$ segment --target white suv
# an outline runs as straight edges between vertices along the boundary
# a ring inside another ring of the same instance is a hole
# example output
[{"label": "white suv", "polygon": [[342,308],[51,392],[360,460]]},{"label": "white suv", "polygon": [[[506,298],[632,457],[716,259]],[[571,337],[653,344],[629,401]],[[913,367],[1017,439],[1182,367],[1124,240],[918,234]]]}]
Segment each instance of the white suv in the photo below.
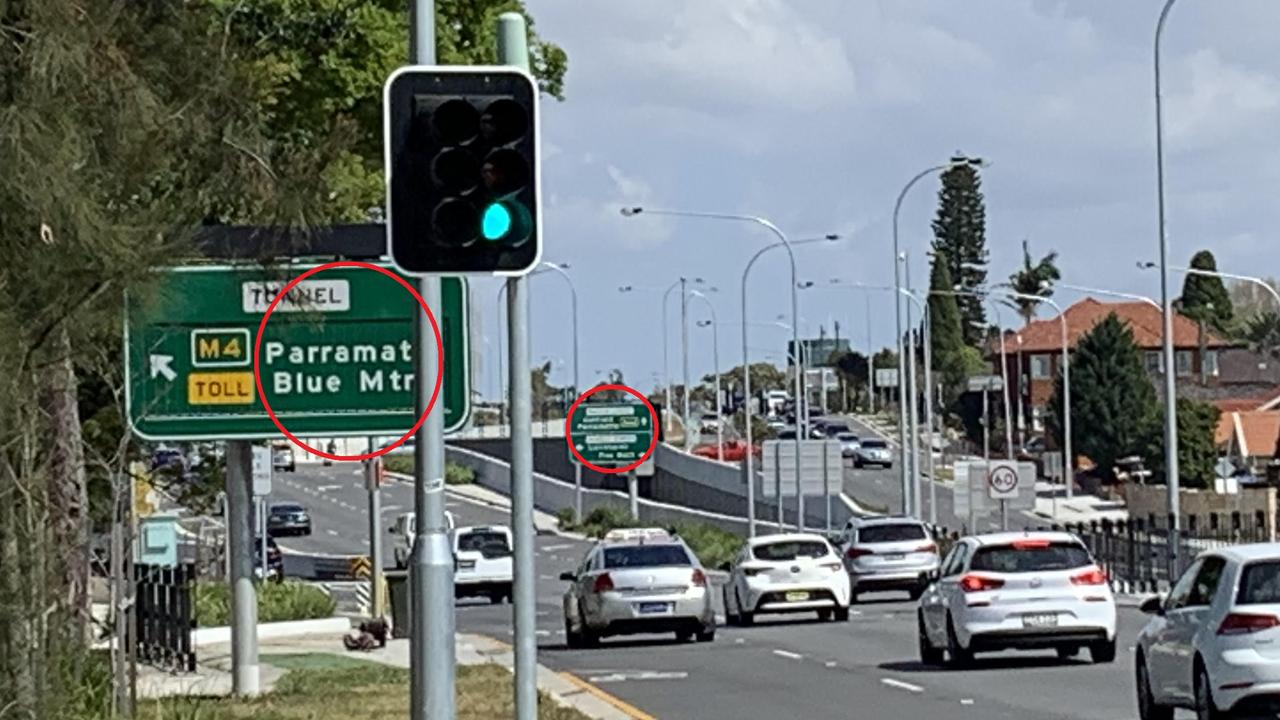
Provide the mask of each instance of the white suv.
[{"label": "white suv", "polygon": [[918,636],[921,659],[925,665],[939,665],[947,655],[951,663],[960,666],[971,664],[975,652],[1015,649],[1053,649],[1065,660],[1087,646],[1094,663],[1113,662],[1116,652],[1116,607],[1106,574],[1099,568],[1085,546],[1073,535],[1060,532],[1011,532],[965,537],[956,542],[940,569],[940,578],[924,592],[918,607]]},{"label": "white suv", "polygon": [[1201,554],[1176,582],[1166,598],[1151,598],[1142,604],[1142,611],[1154,615],[1139,635],[1135,652],[1136,683],[1140,718],[1144,720],[1172,720],[1175,706],[1195,709],[1199,717],[1212,719],[1255,715],[1273,717],[1280,712],[1280,544],[1268,543],[1229,547]]},{"label": "white suv", "polygon": [[511,600],[513,583],[512,538],[510,529],[505,526],[470,526],[458,528],[451,532],[455,565],[455,597],[488,597],[492,604]]}]

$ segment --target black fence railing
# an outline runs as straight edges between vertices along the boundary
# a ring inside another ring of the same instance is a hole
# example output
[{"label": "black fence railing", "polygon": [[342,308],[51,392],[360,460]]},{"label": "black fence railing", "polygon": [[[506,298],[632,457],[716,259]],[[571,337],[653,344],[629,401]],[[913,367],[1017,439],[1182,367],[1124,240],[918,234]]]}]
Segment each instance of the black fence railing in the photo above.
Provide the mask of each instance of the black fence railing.
[{"label": "black fence railing", "polygon": [[141,662],[176,672],[194,672],[196,664],[196,656],[191,634],[196,625],[194,610],[195,563],[183,563],[175,566],[163,566],[143,564],[135,565],[138,658]]}]

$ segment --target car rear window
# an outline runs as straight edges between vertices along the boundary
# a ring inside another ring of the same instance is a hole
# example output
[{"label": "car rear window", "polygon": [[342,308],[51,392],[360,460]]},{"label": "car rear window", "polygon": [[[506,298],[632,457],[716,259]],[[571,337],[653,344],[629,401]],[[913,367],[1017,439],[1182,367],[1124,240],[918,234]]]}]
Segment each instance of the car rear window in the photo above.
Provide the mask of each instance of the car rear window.
[{"label": "car rear window", "polygon": [[861,528],[858,532],[858,542],[863,543],[875,543],[898,542],[926,539],[927,534],[923,526],[911,523],[893,524],[877,525]]},{"label": "car rear window", "polygon": [[970,570],[1004,573],[1042,572],[1071,569],[1091,565],[1093,561],[1084,547],[1074,542],[1051,542],[1046,543],[988,546],[981,547],[974,554],[970,564]]},{"label": "car rear window", "polygon": [[603,551],[603,566],[608,569],[621,568],[675,566],[687,566],[692,564],[687,552],[679,545],[637,545],[608,548]]},{"label": "car rear window", "polygon": [[829,552],[828,546],[824,543],[815,541],[787,541],[766,544],[757,546],[752,549],[752,553],[755,559],[766,561],[790,561],[801,557],[810,558],[818,558],[826,556]]},{"label": "car rear window", "polygon": [[458,551],[478,551],[487,559],[507,556],[512,553],[505,533],[490,531],[475,531],[462,534],[458,537],[457,546]]},{"label": "car rear window", "polygon": [[886,447],[885,442],[881,440],[869,439],[867,440],[862,440],[861,445],[865,448],[873,448],[877,449]]},{"label": "car rear window", "polygon": [[272,506],[271,511],[275,513],[291,513],[304,511],[303,506],[292,504],[281,504]]},{"label": "car rear window", "polygon": [[1280,604],[1280,561],[1265,561],[1246,564],[1243,571],[1236,600],[1237,604]]}]

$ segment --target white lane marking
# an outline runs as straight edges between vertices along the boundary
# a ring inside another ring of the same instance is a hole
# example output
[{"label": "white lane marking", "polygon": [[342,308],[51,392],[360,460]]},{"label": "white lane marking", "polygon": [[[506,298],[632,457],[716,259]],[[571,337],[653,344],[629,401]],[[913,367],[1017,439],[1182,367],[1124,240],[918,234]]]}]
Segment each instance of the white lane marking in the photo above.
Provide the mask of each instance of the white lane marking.
[{"label": "white lane marking", "polygon": [[338,536],[338,534],[335,530],[331,529],[327,529],[326,532],[331,536]]},{"label": "white lane marking", "polygon": [[571,548],[573,546],[570,544],[556,544],[552,545],[544,545],[540,550],[545,551],[552,552]]},{"label": "white lane marking", "polygon": [[551,631],[547,630],[543,630],[539,629],[540,630],[535,630],[535,635],[541,637],[546,637],[552,635]]},{"label": "white lane marking", "polygon": [[400,510],[404,507],[400,505],[387,505],[382,507],[382,512],[392,512],[398,510]]},{"label": "white lane marking", "polygon": [[331,484],[327,485],[316,486],[316,490],[320,492],[328,492],[334,490],[343,488],[345,486],[338,484]]},{"label": "white lane marking", "polygon": [[837,666],[837,662],[835,661],[828,661],[824,663],[824,666],[828,668],[833,668]]},{"label": "white lane marking", "polygon": [[974,705],[974,700],[970,698],[962,698],[959,702],[963,705]]},{"label": "white lane marking", "polygon": [[539,580],[546,581],[556,579],[555,576],[547,575],[539,575]]},{"label": "white lane marking", "polygon": [[777,656],[795,660],[802,659],[803,655],[783,650],[775,649],[771,652]]},{"label": "white lane marking", "polygon": [[881,683],[887,686],[904,690],[915,693],[919,693],[923,692],[924,688],[919,686],[908,683],[891,678],[882,678]]},{"label": "white lane marking", "polygon": [[734,644],[744,644],[745,640],[742,638],[735,638],[734,640]]},{"label": "white lane marking", "polygon": [[649,680],[682,680],[688,677],[688,673],[675,671],[669,672],[647,671],[639,672],[616,672],[604,675],[588,676],[587,681],[594,683],[604,683]]}]

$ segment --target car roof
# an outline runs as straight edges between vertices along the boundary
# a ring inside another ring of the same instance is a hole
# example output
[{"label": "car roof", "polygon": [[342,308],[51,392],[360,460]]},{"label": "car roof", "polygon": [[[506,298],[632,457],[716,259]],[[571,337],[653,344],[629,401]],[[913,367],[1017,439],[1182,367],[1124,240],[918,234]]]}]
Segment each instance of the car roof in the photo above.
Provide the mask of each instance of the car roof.
[{"label": "car roof", "polygon": [[887,515],[885,516],[878,516],[855,518],[852,521],[852,525],[859,528],[873,526],[888,525],[911,524],[925,526],[924,522],[913,517],[902,515]]},{"label": "car roof", "polygon": [[1270,559],[1280,560],[1280,543],[1250,543],[1219,548],[1203,553],[1203,555],[1214,554],[1241,562],[1248,562],[1257,560]]},{"label": "car roof", "polygon": [[510,528],[504,525],[478,525],[474,526],[468,526],[456,527],[453,532],[458,535],[465,534],[471,532],[495,532],[504,533],[510,536]]},{"label": "car roof", "polygon": [[753,548],[765,545],[782,542],[805,541],[813,541],[826,543],[826,539],[821,535],[813,533],[777,533],[775,534],[759,535],[749,540],[749,545]]},{"label": "car roof", "polygon": [[302,504],[295,502],[280,502],[271,504],[271,510],[280,509],[306,509]]},{"label": "car roof", "polygon": [[1042,540],[1052,542],[1067,542],[1080,543],[1079,538],[1071,533],[1059,531],[1025,531],[1023,532],[1002,532],[968,536],[980,546],[1006,545],[1021,540]]}]

